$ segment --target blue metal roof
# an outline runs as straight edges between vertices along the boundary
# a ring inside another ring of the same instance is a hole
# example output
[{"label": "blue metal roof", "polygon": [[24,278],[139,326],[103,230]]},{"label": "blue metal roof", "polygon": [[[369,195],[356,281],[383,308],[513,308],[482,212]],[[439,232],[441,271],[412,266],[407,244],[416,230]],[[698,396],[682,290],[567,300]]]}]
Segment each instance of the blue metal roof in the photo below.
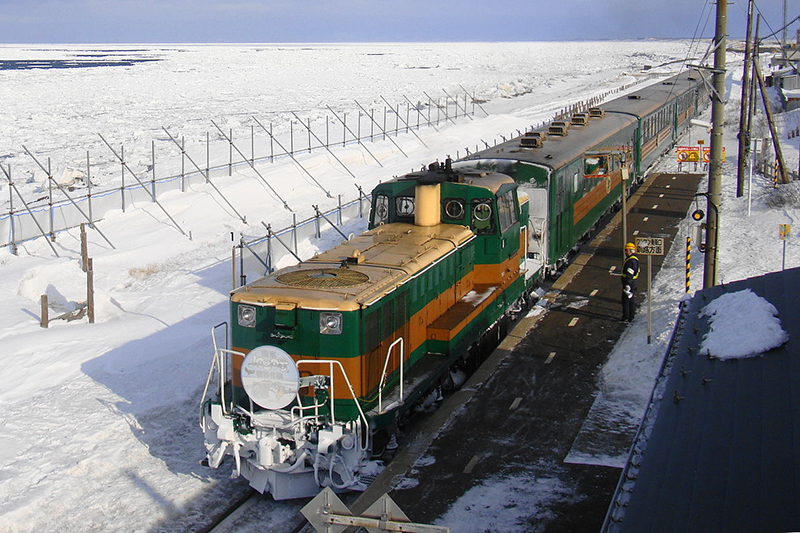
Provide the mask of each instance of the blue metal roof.
[{"label": "blue metal roof", "polygon": [[[723,532],[800,531],[800,351],[797,344],[800,336],[800,267],[699,291],[691,300],[684,303],[650,404],[610,507],[603,530],[608,532],[715,531]],[[789,333],[789,342],[758,357],[725,361],[697,355],[701,341],[708,330],[708,318],[698,316],[703,307],[719,295],[748,289],[772,303],[777,309],[784,330]]]}]

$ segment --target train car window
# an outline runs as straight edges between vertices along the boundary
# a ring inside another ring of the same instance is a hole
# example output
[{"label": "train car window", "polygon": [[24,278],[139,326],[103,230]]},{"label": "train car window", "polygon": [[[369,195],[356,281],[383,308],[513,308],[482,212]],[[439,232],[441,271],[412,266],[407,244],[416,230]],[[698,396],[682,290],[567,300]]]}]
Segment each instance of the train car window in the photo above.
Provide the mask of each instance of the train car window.
[{"label": "train car window", "polygon": [[465,213],[464,201],[460,199],[444,199],[444,211],[445,219],[448,220],[463,221]]},{"label": "train car window", "polygon": [[385,224],[389,222],[389,199],[387,195],[382,194],[378,194],[375,198],[373,217],[373,226],[376,226],[382,223]]},{"label": "train car window", "polygon": [[402,196],[395,199],[395,207],[397,216],[406,218],[414,215],[415,207],[415,203],[413,197]]},{"label": "train car window", "polygon": [[501,232],[505,232],[509,228],[517,221],[516,210],[514,204],[513,191],[509,191],[498,198],[497,200],[498,210],[498,214],[500,222]]},{"label": "train car window", "polygon": [[493,233],[494,228],[493,225],[492,208],[490,202],[485,200],[473,200],[471,227],[478,234],[488,234]]},{"label": "train car window", "polygon": [[578,185],[579,181],[578,180],[579,174],[580,173],[576,172],[573,175],[573,193],[578,192]]}]

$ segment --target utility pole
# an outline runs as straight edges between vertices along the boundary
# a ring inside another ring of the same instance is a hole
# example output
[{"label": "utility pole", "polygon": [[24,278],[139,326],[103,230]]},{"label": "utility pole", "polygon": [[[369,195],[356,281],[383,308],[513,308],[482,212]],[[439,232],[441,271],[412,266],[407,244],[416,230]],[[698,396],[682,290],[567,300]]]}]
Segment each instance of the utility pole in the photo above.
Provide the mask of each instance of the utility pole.
[{"label": "utility pole", "polygon": [[707,211],[708,215],[706,235],[707,250],[704,266],[704,289],[716,285],[718,261],[719,211],[721,200],[722,162],[724,115],[726,49],[727,15],[727,0],[717,0],[716,27],[714,42],[715,49],[713,75],[712,108],[712,127],[710,143],[710,158],[709,181],[707,199]]},{"label": "utility pole", "polygon": [[742,197],[744,193],[744,185],[750,139],[749,130],[747,127],[747,115],[749,107],[749,100],[752,96],[749,92],[750,64],[750,60],[752,52],[751,43],[752,24],[753,14],[753,0],[749,0],[748,5],[745,52],[743,70],[740,111],[738,150],[737,186],[736,195],[737,198]]}]

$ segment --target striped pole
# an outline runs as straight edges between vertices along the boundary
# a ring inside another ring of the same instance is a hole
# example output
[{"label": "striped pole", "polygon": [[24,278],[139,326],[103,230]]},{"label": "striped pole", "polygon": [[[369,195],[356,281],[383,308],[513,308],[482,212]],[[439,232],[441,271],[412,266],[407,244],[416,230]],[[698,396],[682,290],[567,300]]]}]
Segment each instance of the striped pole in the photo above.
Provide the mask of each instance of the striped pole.
[{"label": "striped pole", "polygon": [[691,265],[691,237],[686,237],[686,275],[685,288],[686,294],[690,292]]}]

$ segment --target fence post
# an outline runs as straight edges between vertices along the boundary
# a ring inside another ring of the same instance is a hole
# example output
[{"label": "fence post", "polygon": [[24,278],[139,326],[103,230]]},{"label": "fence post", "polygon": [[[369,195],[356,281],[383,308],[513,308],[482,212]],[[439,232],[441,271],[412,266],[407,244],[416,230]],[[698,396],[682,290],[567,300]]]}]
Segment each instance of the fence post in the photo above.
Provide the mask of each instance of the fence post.
[{"label": "fence post", "polygon": [[93,268],[93,259],[88,257],[87,264],[87,309],[89,324],[95,324],[95,312],[94,291]]},{"label": "fence post", "polygon": [[92,185],[91,176],[90,155],[88,149],[87,152],[87,193],[88,207],[89,223],[93,228],[93,222],[92,199]]},{"label": "fence post", "polygon": [[255,153],[254,155],[255,150],[254,145],[254,125],[251,125],[251,164],[254,163],[255,159]]},{"label": "fence post", "polygon": [[230,128],[229,133],[230,133],[229,138],[229,176],[232,176],[232,172],[233,150],[233,132],[232,128]]},{"label": "fence post", "polygon": [[340,193],[338,196],[338,224],[341,226],[343,222],[342,209],[342,197]]},{"label": "fence post", "polygon": [[293,221],[292,226],[293,244],[294,252],[298,254],[298,247],[297,224],[297,217],[296,213],[292,213]]},{"label": "fence post", "polygon": [[374,128],[375,124],[374,117],[374,108],[370,108],[370,116],[371,120],[370,125],[370,141],[374,143]]},{"label": "fence post", "polygon": [[125,170],[124,149],[124,145],[121,145],[120,154],[121,176],[121,186],[120,190],[121,194],[121,205],[123,213],[124,213],[126,209],[125,204]]},{"label": "fence post", "polygon": [[9,183],[9,208],[10,210],[9,217],[11,229],[11,245],[10,250],[13,255],[18,255],[18,248],[17,250],[14,222],[13,192],[14,187],[11,176],[11,165],[9,164],[7,175]]},{"label": "fence post", "polygon": [[40,326],[43,328],[49,328],[49,319],[48,312],[49,314],[48,305],[48,298],[46,294],[42,294],[40,302],[41,309]]},{"label": "fence post", "polygon": [[48,186],[49,194],[48,192],[49,215],[50,233],[50,237],[51,241],[55,242],[54,225],[54,220],[53,201],[52,196],[53,192],[52,187],[52,183],[51,162],[48,156]]},{"label": "fence post", "polygon": [[210,136],[208,130],[206,133],[206,183],[210,182]]},{"label": "fence post", "polygon": [[294,120],[290,118],[290,155],[294,155],[295,150],[294,149],[294,143],[293,124]]},{"label": "fence post", "polygon": [[330,147],[329,123],[329,117],[326,113],[325,122],[325,126],[326,134],[325,145],[326,147]]},{"label": "fence post", "polygon": [[360,109],[358,112],[357,138],[357,143],[361,145],[361,124],[362,112]]},{"label": "fence post", "polygon": [[307,128],[308,148],[308,152],[311,153],[312,151],[312,146],[311,127],[311,123],[310,118],[307,118]]},{"label": "fence post", "polygon": [[270,162],[274,162],[274,142],[273,127],[273,123],[270,122]]},{"label": "fence post", "polygon": [[346,141],[347,127],[346,123],[347,117],[347,113],[343,111],[343,117],[342,121],[343,125],[343,136],[342,147],[346,146]]},{"label": "fence post", "polygon": [[80,223],[80,235],[81,257],[81,267],[84,272],[87,272],[88,264],[88,249],[87,236],[86,232],[85,223]]},{"label": "fence post", "polygon": [[154,203],[156,196],[156,169],[155,146],[155,140],[151,141],[152,163],[151,191]]},{"label": "fence post", "polygon": [[185,138],[183,135],[181,138],[181,192],[185,192]]}]

